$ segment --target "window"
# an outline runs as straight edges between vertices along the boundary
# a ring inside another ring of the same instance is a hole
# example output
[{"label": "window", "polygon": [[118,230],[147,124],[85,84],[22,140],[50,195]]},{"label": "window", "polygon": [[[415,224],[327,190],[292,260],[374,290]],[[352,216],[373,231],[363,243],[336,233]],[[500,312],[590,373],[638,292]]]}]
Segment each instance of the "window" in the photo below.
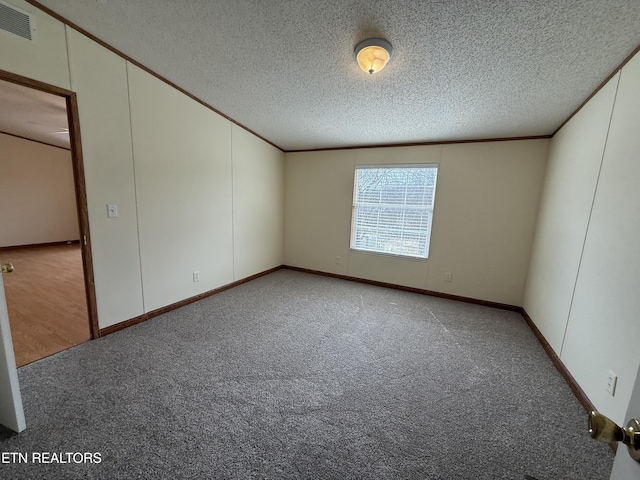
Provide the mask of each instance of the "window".
[{"label": "window", "polygon": [[428,257],[437,172],[437,165],[416,165],[414,166],[357,166],[355,171],[351,236],[351,249],[356,250],[422,258]]}]

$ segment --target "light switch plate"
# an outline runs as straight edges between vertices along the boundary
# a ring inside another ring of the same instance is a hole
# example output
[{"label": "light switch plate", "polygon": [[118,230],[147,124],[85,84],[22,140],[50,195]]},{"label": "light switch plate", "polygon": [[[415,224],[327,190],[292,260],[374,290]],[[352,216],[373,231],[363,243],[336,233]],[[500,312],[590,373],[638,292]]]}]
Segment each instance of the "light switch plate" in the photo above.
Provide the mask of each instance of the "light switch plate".
[{"label": "light switch plate", "polygon": [[107,214],[108,218],[117,218],[118,216],[118,209],[117,205],[113,204],[108,204],[107,207]]}]

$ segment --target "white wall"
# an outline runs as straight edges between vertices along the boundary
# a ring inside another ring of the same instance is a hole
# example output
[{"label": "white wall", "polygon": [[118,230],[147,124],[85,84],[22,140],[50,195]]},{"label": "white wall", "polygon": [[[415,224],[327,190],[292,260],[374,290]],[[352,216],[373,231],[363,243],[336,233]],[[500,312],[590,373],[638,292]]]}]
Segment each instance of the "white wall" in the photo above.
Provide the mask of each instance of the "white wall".
[{"label": "white wall", "polygon": [[[72,29],[67,28],[72,89],[77,93],[79,111],[91,238],[99,322],[102,328],[144,313],[143,305],[132,146],[126,61]],[[107,204],[118,205],[118,218],[107,218]]]},{"label": "white wall", "polygon": [[64,24],[45,14],[35,7],[22,0],[13,0],[5,3],[10,4],[21,10],[33,15],[35,31],[31,41],[4,31],[0,29],[0,68],[4,70],[66,89],[70,89],[70,80],[66,42],[65,28]]},{"label": "white wall", "polygon": [[[545,233],[538,236],[529,277],[525,307],[536,324],[552,334],[556,349],[560,342],[560,357],[597,409],[619,423],[627,422],[624,416],[631,394],[640,358],[636,345],[640,332],[638,313],[640,309],[640,218],[638,214],[640,166],[640,138],[637,133],[637,126],[640,122],[640,56],[636,55],[608,85],[554,138],[552,151],[557,153],[551,160],[544,200],[558,195],[559,185],[575,185],[574,177],[582,175],[581,168],[588,169],[590,177],[582,180],[580,194],[580,204],[559,206],[567,213],[562,219],[554,215],[540,215],[538,231]],[[550,288],[540,284],[550,281],[543,273],[545,266],[558,261],[553,253],[556,248],[565,251],[567,256],[580,263],[570,271],[574,279],[575,291],[565,285],[559,298],[549,298],[544,291]],[[609,369],[619,376],[616,394],[612,397],[605,390],[606,377]],[[585,146],[599,149],[593,155],[601,154],[601,167],[598,175],[585,150]],[[577,232],[572,243],[566,241],[562,234],[566,230]],[[565,229],[554,228],[560,221],[571,225]],[[574,169],[563,168],[565,163],[574,163]],[[585,210],[590,212],[585,226]],[[542,306],[546,302],[553,302],[551,307]],[[607,119],[614,97],[613,110]],[[562,337],[556,333],[566,330]],[[582,234],[583,242],[577,241]]]},{"label": "white wall", "polygon": [[[129,65],[129,78],[139,232],[145,308],[152,310],[215,288],[233,281],[232,192],[231,123],[135,66]],[[200,271],[201,280],[197,283],[193,282],[193,271]]]},{"label": "white wall", "polygon": [[79,239],[79,232],[71,153],[67,150],[0,133],[0,226],[0,247],[27,245]]},{"label": "white wall", "polygon": [[[521,305],[535,222],[548,150],[549,140],[474,143],[450,145],[292,153],[286,155],[285,180],[285,263],[289,265],[513,305]],[[405,164],[410,163],[439,163],[430,254],[426,261],[349,251],[350,226],[354,168],[356,164]],[[452,272],[453,282],[444,282],[445,272]]]},{"label": "white wall", "polygon": [[524,307],[555,352],[560,355],[579,266],[592,204],[603,156],[608,127],[620,75],[616,75],[552,139],[547,170],[535,236],[525,296]]},{"label": "white wall", "polygon": [[[99,324],[102,328],[283,264],[283,153],[70,28],[21,0],[11,0],[12,5],[35,14],[38,40],[31,42],[1,32],[3,47],[0,51],[0,69],[75,91],[77,95],[87,191]],[[118,204],[118,218],[107,218],[106,204]],[[192,272],[200,270],[201,282],[192,282]]]},{"label": "white wall", "polygon": [[[597,407],[622,423],[633,386],[640,356],[636,341],[640,336],[640,217],[638,210],[640,203],[640,139],[637,128],[640,123],[640,56],[636,55],[622,70],[594,202],[562,354],[562,359]],[[605,391],[604,386],[608,369],[618,374],[619,380],[616,396],[612,397]]]},{"label": "white wall", "polygon": [[284,185],[284,156],[282,152],[234,124],[232,130],[233,174],[233,237],[234,281],[253,275],[258,271],[268,270],[283,263]]}]

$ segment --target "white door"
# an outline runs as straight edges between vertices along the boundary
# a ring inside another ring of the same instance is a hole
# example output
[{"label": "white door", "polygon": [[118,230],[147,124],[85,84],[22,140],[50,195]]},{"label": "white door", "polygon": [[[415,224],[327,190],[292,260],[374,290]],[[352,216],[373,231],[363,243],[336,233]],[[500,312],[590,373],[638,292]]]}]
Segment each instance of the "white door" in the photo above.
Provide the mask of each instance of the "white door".
[{"label": "white door", "polygon": [[12,341],[2,275],[0,273],[0,424],[4,425],[12,430],[16,432],[20,432],[26,428],[26,425],[19,385],[16,365]]},{"label": "white door", "polygon": [[[609,480],[636,480],[640,479],[640,464],[631,458],[625,445],[619,444],[611,475]],[[625,425],[631,418],[640,419],[640,368],[639,368],[625,419]]]}]

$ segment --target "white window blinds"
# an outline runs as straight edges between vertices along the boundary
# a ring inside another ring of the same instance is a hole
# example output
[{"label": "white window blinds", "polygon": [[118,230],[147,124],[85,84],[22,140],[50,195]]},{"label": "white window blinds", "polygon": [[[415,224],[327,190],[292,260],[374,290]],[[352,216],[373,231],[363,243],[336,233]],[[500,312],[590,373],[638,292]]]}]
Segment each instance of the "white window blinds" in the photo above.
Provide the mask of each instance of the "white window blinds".
[{"label": "white window blinds", "polygon": [[397,167],[386,166],[382,167],[355,167],[351,239],[351,249],[358,250],[423,258],[428,256],[437,174],[437,165],[418,165]]}]

